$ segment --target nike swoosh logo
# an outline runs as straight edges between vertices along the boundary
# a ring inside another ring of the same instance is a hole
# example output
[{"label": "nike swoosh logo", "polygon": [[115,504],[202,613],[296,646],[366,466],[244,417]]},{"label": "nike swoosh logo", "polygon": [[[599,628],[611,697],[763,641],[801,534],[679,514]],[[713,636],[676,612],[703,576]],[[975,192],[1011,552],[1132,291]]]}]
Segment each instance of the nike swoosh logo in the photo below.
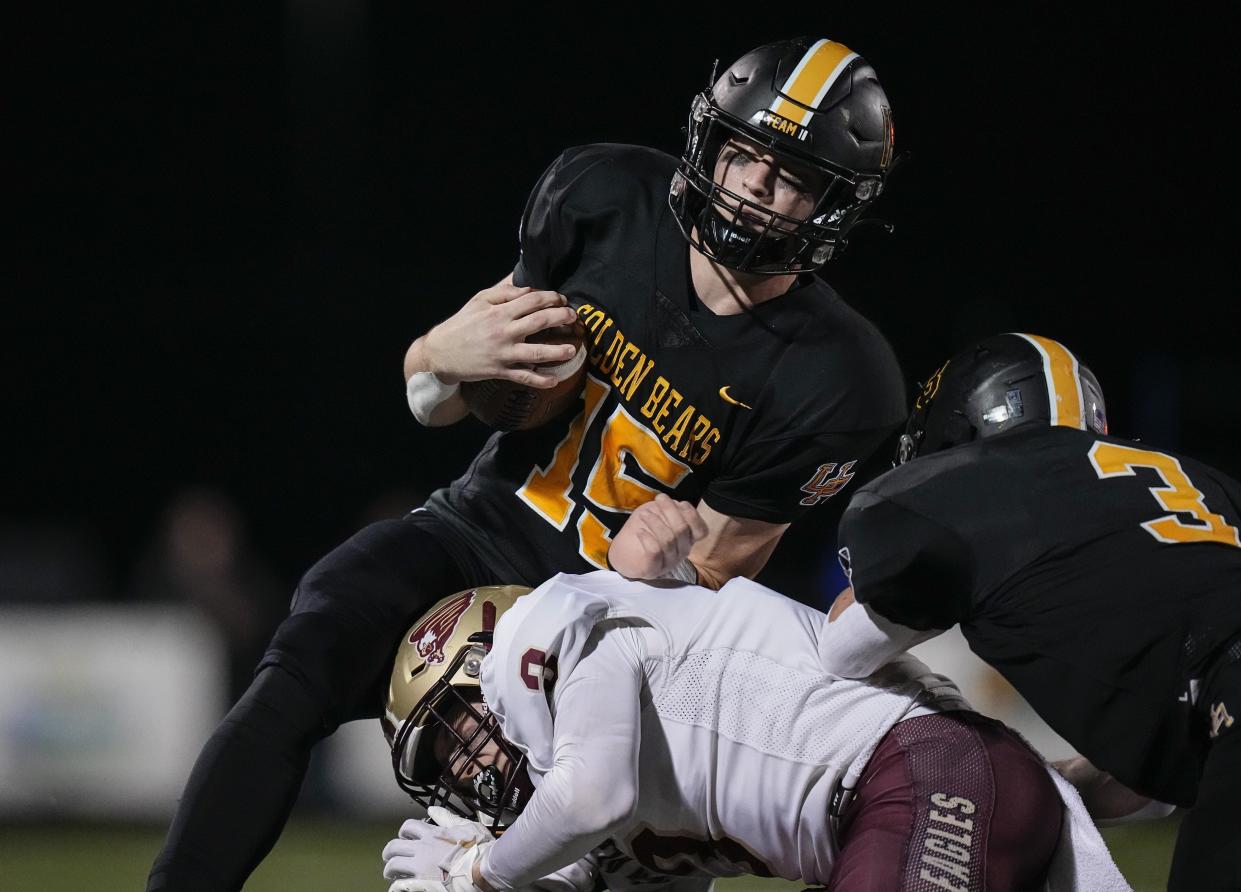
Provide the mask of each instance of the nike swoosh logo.
[{"label": "nike swoosh logo", "polygon": [[752,409],[752,407],[740,401],[729,395],[728,390],[731,385],[720,387],[719,392],[720,397],[726,402],[733,405],[739,406],[746,409]]}]

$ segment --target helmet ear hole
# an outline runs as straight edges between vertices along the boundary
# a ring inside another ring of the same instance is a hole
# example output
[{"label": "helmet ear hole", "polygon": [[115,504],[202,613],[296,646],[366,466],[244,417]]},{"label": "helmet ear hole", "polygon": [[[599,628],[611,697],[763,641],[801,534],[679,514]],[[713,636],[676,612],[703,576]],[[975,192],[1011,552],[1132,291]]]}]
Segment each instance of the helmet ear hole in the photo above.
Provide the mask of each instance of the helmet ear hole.
[{"label": "helmet ear hole", "polygon": [[947,421],[944,428],[944,437],[947,445],[958,445],[974,440],[976,431],[974,427],[964,413],[955,409]]},{"label": "helmet ear hole", "polygon": [[934,411],[934,406],[928,416],[928,422],[919,445],[919,454],[928,454],[973,441],[976,437],[976,430],[965,414],[958,409],[940,405],[938,413]]}]

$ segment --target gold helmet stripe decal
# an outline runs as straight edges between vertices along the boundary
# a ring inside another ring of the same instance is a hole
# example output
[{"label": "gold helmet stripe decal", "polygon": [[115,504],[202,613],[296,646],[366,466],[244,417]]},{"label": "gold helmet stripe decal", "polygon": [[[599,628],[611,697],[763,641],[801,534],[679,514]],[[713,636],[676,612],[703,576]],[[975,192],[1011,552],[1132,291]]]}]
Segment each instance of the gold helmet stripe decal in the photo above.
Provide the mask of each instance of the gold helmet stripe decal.
[{"label": "gold helmet stripe decal", "polygon": [[820,102],[845,68],[858,56],[847,47],[831,40],[821,39],[810,47],[781,87],[780,92],[795,101],[791,102],[778,95],[769,108],[772,113],[803,126],[808,124]]},{"label": "gold helmet stripe decal", "polygon": [[1078,360],[1069,350],[1057,341],[1042,336],[1017,333],[1017,335],[1032,344],[1041,355],[1050,408],[1050,423],[1054,426],[1065,426],[1085,430],[1084,401],[1081,388]]}]

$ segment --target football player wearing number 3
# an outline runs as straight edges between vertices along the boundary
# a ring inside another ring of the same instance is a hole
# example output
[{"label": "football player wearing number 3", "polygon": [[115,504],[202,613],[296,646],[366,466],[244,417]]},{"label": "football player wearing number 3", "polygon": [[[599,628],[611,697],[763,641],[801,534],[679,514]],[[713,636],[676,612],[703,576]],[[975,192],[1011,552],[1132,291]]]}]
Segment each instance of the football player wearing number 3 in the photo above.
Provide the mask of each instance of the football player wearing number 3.
[{"label": "football player wearing number 3", "polygon": [[635,578],[677,577],[718,589],[728,578],[758,573],[789,523],[845,488],[864,460],[900,427],[905,407],[900,370],[884,338],[814,274],[836,251],[882,190],[893,156],[893,116],[872,67],[845,46],[829,40],[799,39],[761,47],[743,56],[693,102],[683,158],[633,146],[597,145],[569,149],[553,162],[534,188],[520,222],[520,259],[511,273],[410,345],[404,363],[410,407],[423,425],[445,425],[465,416],[460,383],[500,379],[536,388],[555,387],[558,378],[542,366],[570,361],[575,347],[529,337],[578,319],[587,335],[579,356],[588,369],[577,405],[533,429],[495,433],[464,476],[429,499],[424,511],[366,527],[305,574],[250,688],[208,743],[194,768],[148,890],[237,890],[277,838],[302,781],[310,748],[344,721],[377,716],[398,633],[445,592],[496,582],[538,584],[557,573],[609,567]]},{"label": "football player wearing number 3", "polygon": [[853,585],[838,602],[824,639],[825,666],[845,676],[866,676],[894,653],[958,624],[974,652],[1001,672],[1053,728],[1085,756],[1064,765],[1099,818],[1168,814],[1161,802],[1189,807],[1172,860],[1172,890],[1241,890],[1241,520],[1241,485],[1211,467],[1108,435],[1103,398],[1094,375],[1061,343],[1028,333],[992,337],[950,359],[929,381],[917,399],[901,445],[898,466],[856,493],[840,523],[841,558]]}]

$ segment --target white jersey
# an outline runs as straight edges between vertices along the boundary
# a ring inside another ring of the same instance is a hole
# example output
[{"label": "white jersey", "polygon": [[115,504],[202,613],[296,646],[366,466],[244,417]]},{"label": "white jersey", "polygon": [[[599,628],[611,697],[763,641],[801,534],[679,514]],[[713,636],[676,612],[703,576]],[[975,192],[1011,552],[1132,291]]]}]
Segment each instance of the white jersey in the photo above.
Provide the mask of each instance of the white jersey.
[{"label": "white jersey", "polygon": [[912,657],[903,658],[865,681],[841,679],[823,671],[818,648],[827,617],[746,579],[733,579],[718,593],[701,587],[630,582],[612,572],[556,576],[502,615],[482,675],[483,691],[507,738],[527,753],[538,787],[523,815],[492,849],[482,870],[500,889],[520,886],[608,839],[641,864],[664,873],[727,876],[745,873],[821,883],[828,879],[835,853],[828,817],[834,795],[856,777],[885,733],[914,709],[967,708],[956,688]]}]

